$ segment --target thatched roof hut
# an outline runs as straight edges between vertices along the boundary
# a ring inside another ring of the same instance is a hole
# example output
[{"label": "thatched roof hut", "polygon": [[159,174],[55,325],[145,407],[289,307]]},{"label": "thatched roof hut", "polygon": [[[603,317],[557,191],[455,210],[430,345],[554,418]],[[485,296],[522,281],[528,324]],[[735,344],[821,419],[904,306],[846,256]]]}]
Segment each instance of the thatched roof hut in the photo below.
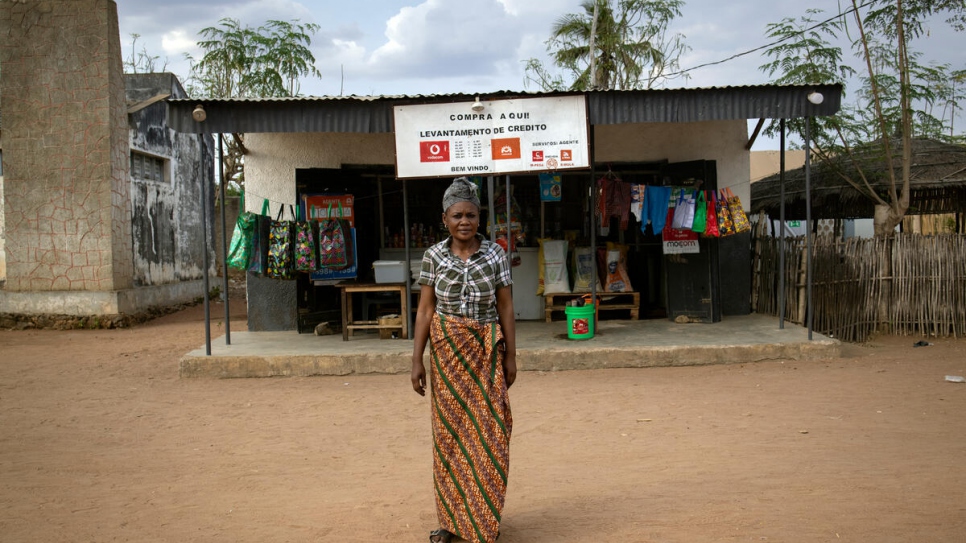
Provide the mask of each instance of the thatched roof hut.
[{"label": "thatched roof hut", "polygon": [[[926,138],[916,138],[912,140],[911,192],[909,214],[966,213],[966,146],[949,144]],[[838,173],[844,170],[853,179],[861,183],[851,158],[841,155],[828,164],[815,160],[811,164],[812,219],[849,219],[874,217],[874,200],[857,190]],[[753,213],[764,211],[773,219],[779,218],[780,202],[780,174],[774,174],[751,184],[751,209]],[[805,196],[805,167],[785,172],[785,216],[787,220],[804,220],[806,215]],[[856,155],[856,159],[870,184],[885,201],[890,201],[888,172],[880,153],[866,151]],[[901,189],[901,140],[896,140],[894,165],[897,182],[897,190]]]}]

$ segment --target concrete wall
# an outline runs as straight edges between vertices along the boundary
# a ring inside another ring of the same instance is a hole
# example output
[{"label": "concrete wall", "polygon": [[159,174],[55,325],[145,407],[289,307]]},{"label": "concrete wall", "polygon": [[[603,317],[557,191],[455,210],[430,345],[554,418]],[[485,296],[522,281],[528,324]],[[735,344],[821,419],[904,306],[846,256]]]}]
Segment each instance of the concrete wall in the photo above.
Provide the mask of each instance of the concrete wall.
[{"label": "concrete wall", "polygon": [[5,244],[4,221],[3,175],[0,175],[0,288],[4,285],[6,278],[6,267]]},{"label": "concrete wall", "polygon": [[[211,230],[212,214],[207,228],[200,228],[201,187],[210,187],[213,175],[211,138],[173,133],[164,126],[165,105],[159,102],[129,117],[118,30],[116,4],[111,0],[48,0],[32,2],[0,2],[0,66],[0,109],[3,113],[4,147],[3,219],[7,278],[0,293],[0,313],[93,315],[141,312],[151,306],[182,303],[202,296],[203,236]],[[149,185],[130,181],[130,144],[171,162],[167,184]],[[134,101],[158,89],[182,98],[185,94],[170,74],[160,74],[160,79],[135,92]]]},{"label": "concrete wall", "polygon": [[42,2],[0,2],[0,62],[3,72],[0,82],[4,131],[4,208],[7,276],[6,291],[112,291],[132,287],[130,184],[128,180],[127,123],[119,37],[115,2],[107,0],[49,0]]},{"label": "concrete wall", "polygon": [[[166,178],[161,182],[132,176],[131,184],[134,286],[159,285],[181,281],[202,279],[203,262],[204,230],[196,226],[203,222],[202,187],[213,187],[213,141],[211,137],[176,132],[168,128],[166,104],[158,101],[129,115],[131,149],[162,159],[167,165]],[[128,103],[140,103],[162,94],[170,94],[173,99],[188,97],[173,74],[126,74]],[[210,247],[210,262],[214,264],[214,247]],[[209,194],[209,213],[213,208],[213,200]]]}]

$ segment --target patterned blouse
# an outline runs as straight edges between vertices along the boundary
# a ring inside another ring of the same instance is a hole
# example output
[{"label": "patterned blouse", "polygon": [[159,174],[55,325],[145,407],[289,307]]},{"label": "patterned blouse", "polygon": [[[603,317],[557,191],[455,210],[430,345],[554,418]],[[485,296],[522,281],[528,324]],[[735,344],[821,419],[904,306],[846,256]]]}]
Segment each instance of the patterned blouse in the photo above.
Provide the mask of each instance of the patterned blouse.
[{"label": "patterned blouse", "polygon": [[512,285],[511,272],[504,250],[498,245],[486,239],[479,232],[476,236],[480,243],[479,249],[465,262],[450,251],[451,236],[434,245],[424,253],[418,284],[434,287],[437,302],[436,311],[443,314],[463,317],[485,323],[497,321],[496,298],[497,288]]}]

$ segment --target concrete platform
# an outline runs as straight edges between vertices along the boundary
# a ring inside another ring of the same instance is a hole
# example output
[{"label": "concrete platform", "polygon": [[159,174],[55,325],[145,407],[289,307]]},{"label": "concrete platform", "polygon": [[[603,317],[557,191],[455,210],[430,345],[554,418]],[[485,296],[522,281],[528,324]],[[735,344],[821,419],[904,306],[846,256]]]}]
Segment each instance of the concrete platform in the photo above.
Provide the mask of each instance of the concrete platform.
[{"label": "concrete platform", "polygon": [[[600,320],[594,339],[572,340],[566,338],[566,322],[517,322],[517,358],[519,371],[544,371],[746,363],[774,359],[800,360],[834,358],[840,356],[840,341],[814,333],[810,342],[805,328],[788,323],[780,330],[777,318],[758,315],[727,317],[715,324],[679,324],[665,320]],[[410,372],[413,341],[401,339],[379,339],[378,333],[364,334],[359,332],[347,342],[340,335],[320,336],[290,332],[240,332],[231,333],[232,345],[225,345],[224,336],[212,338],[212,356],[206,356],[204,346],[185,355],[180,362],[180,377],[236,378],[249,377],[335,375],[377,373],[396,374]]]}]

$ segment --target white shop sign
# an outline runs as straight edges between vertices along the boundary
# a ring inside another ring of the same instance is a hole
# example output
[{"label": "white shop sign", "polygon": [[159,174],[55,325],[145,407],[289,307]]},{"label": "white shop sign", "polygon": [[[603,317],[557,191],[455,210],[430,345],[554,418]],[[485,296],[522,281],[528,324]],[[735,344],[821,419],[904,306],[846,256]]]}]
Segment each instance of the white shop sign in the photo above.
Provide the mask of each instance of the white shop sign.
[{"label": "white shop sign", "polygon": [[482,101],[483,108],[475,112],[472,102],[395,106],[394,112],[397,178],[410,178],[469,176],[554,171],[589,168],[589,136],[586,101],[583,95]]}]

